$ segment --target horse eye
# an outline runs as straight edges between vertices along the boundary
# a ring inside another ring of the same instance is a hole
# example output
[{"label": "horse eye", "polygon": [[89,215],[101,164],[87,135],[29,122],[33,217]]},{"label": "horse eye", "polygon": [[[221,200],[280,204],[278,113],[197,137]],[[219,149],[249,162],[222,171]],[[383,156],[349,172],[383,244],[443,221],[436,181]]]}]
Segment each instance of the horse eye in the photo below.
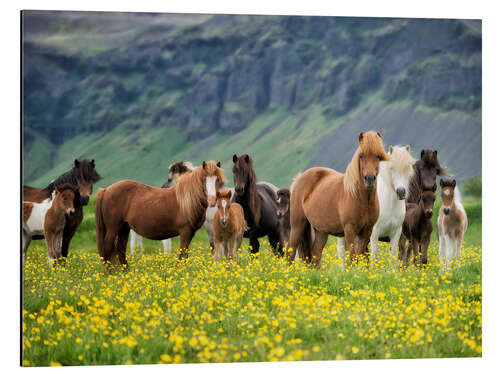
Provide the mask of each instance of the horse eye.
[{"label": "horse eye", "polygon": [[360,154],[359,158],[362,159],[364,158],[364,155],[362,154]]},{"label": "horse eye", "polygon": [[380,161],[382,159],[381,155],[377,155],[377,159]]}]

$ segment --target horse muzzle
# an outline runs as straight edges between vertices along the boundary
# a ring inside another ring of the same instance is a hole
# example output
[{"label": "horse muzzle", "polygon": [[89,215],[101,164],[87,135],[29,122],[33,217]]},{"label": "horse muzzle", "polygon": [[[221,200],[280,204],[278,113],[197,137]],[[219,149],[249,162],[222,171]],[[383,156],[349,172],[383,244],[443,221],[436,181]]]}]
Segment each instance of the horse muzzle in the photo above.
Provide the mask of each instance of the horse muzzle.
[{"label": "horse muzzle", "polygon": [[432,218],[433,214],[433,211],[431,210],[429,210],[425,212],[425,217],[428,219]]},{"label": "horse muzzle", "polygon": [[235,190],[236,195],[240,195],[239,196],[243,194],[244,192],[244,187],[238,186],[237,187],[236,185]]},{"label": "horse muzzle", "polygon": [[75,211],[74,209],[71,209],[66,211],[67,216],[72,217],[74,215]]},{"label": "horse muzzle", "polygon": [[365,187],[370,190],[374,188],[375,186],[376,179],[376,175],[365,175],[364,178]]},{"label": "horse muzzle", "polygon": [[216,197],[214,196],[208,196],[208,204],[210,207],[214,207],[216,203]]},{"label": "horse muzzle", "polygon": [[80,204],[84,206],[85,206],[89,203],[89,199],[90,197],[88,195],[84,196],[81,195],[80,198]]},{"label": "horse muzzle", "polygon": [[404,187],[398,187],[396,190],[397,195],[399,200],[404,200],[406,196],[406,192]]},{"label": "horse muzzle", "polygon": [[444,214],[447,215],[450,213],[450,208],[447,207],[443,209]]}]

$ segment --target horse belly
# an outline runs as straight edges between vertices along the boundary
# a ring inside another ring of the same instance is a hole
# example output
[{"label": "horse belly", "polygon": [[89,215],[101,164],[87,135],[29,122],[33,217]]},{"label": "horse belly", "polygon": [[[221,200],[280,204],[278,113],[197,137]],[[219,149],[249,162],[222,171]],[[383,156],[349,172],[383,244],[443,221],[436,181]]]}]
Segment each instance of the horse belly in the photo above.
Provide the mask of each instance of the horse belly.
[{"label": "horse belly", "polygon": [[339,213],[339,200],[330,199],[326,200],[324,196],[330,196],[325,188],[329,187],[325,184],[320,184],[311,194],[305,203],[303,208],[306,217],[312,226],[312,227],[321,232],[332,234],[332,235],[341,233],[343,234],[344,230]]}]

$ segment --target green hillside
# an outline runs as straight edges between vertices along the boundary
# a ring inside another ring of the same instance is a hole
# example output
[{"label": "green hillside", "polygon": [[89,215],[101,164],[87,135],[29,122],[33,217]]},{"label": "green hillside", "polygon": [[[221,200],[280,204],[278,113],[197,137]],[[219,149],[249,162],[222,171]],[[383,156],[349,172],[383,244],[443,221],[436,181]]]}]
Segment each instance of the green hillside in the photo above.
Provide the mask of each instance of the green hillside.
[{"label": "green hillside", "polygon": [[83,157],[94,158],[104,186],[126,177],[155,185],[164,183],[169,163],[182,159],[198,163],[210,159],[221,160],[231,182],[231,159],[233,154],[249,153],[254,159],[258,178],[287,187],[295,174],[313,165],[323,165],[343,170],[355,149],[358,131],[373,129],[382,132],[386,144],[410,144],[416,157],[422,147],[440,150],[440,157],[460,181],[471,175],[481,175],[481,52],[481,22],[469,20],[408,19],[155,14],[23,11],[23,75],[24,183],[40,187],[70,168],[74,159]]}]

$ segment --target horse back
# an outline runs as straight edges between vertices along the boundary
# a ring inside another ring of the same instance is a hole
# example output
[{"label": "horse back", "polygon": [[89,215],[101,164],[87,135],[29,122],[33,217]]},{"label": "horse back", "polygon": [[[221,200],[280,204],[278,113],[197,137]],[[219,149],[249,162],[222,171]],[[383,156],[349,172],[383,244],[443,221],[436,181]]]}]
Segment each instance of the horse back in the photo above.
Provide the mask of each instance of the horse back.
[{"label": "horse back", "polygon": [[23,201],[33,202],[40,203],[44,201],[46,199],[50,197],[50,193],[48,189],[44,188],[36,188],[25,185],[23,185]]}]

